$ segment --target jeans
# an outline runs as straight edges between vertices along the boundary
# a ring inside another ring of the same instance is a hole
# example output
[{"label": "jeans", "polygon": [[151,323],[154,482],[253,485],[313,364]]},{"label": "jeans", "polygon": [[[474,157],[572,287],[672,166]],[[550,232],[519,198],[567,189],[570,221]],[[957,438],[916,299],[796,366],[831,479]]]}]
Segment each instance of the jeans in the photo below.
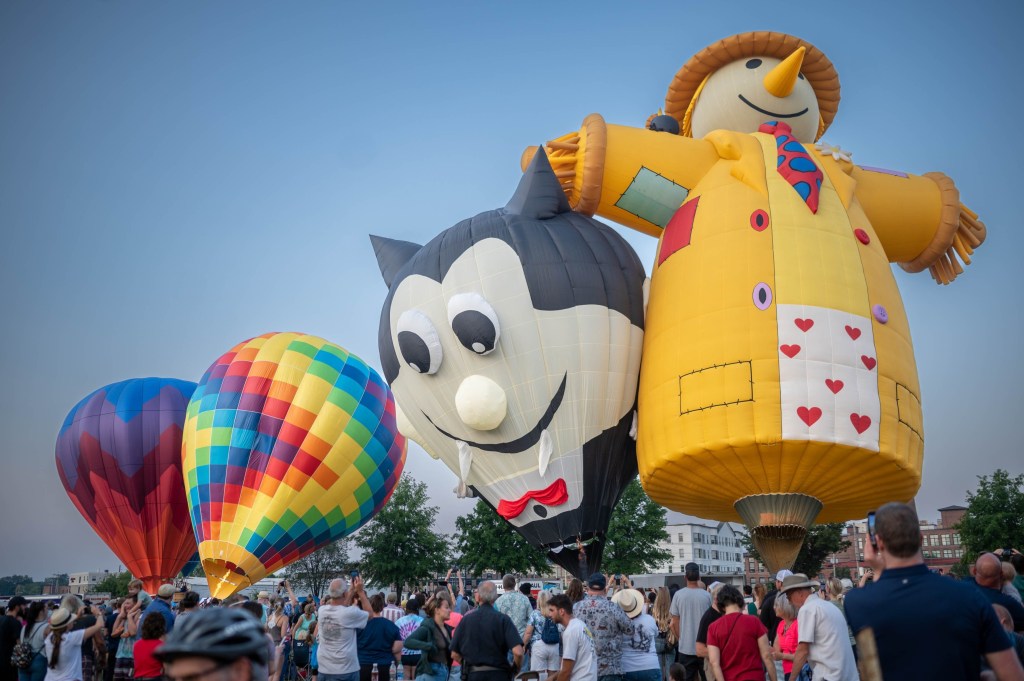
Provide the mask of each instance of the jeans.
[{"label": "jeans", "polygon": [[428,674],[418,674],[416,678],[418,680],[433,681],[448,681],[448,671],[446,666],[439,663],[431,662],[429,663],[431,670]]},{"label": "jeans", "polygon": [[649,669],[632,672],[624,672],[623,677],[624,681],[661,681],[661,669]]},{"label": "jeans", "polygon": [[625,678],[623,674],[614,674],[610,675],[598,675],[598,681],[624,681]]},{"label": "jeans", "polygon": [[452,665],[449,676],[448,681],[461,681],[461,672],[462,668],[461,665]]},{"label": "jeans", "polygon": [[43,653],[37,653],[33,658],[29,668],[27,669],[18,669],[18,675],[19,681],[43,681],[47,672],[47,661]]},{"label": "jeans", "polygon": [[359,681],[359,671],[349,672],[351,673],[339,674],[332,674],[320,673],[318,677],[321,681]]},{"label": "jeans", "polygon": [[670,681],[670,667],[675,661],[675,651],[671,650],[658,654],[658,659],[663,681]]}]

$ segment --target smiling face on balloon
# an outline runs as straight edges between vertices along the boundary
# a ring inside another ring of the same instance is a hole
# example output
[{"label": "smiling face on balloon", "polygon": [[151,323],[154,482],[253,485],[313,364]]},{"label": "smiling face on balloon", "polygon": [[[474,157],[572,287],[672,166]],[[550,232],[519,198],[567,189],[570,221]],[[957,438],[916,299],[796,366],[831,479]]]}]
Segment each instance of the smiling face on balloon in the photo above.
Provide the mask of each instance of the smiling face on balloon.
[{"label": "smiling face on balloon", "polygon": [[797,140],[808,142],[816,140],[819,127],[819,104],[811,83],[799,72],[803,53],[798,51],[784,60],[765,56],[748,57],[730,63],[711,74],[705,82],[693,109],[691,123],[693,136],[699,139],[717,128],[749,133],[756,132],[763,123],[778,121],[789,123]]},{"label": "smiling face on balloon", "polygon": [[[517,528],[557,521],[564,514],[591,511],[593,480],[603,470],[617,476],[607,458],[623,452],[598,452],[587,446],[609,432],[631,429],[642,344],[643,269],[632,250],[608,227],[567,209],[537,218],[528,206],[484,213],[444,231],[423,247],[376,238],[377,254],[391,289],[382,314],[379,344],[383,368],[402,411],[401,430],[454,471],[464,487],[472,488]],[[576,536],[574,532],[543,532],[533,537],[535,543],[552,543]],[[387,261],[404,261],[389,278]],[[634,462],[628,462],[626,482],[635,474]]]}]

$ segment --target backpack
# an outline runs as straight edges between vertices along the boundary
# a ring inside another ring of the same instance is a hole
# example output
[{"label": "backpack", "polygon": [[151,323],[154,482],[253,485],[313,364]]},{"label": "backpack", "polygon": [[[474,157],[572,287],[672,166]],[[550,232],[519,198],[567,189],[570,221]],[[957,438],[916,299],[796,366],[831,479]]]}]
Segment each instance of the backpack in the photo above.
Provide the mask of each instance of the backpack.
[{"label": "backpack", "polygon": [[17,669],[26,670],[30,668],[35,657],[35,653],[27,639],[26,634],[27,626],[22,631],[20,641],[15,644],[11,656],[11,665]]},{"label": "backpack", "polygon": [[541,631],[541,641],[547,644],[558,644],[560,641],[560,636],[557,625],[550,618],[545,617],[545,621]]}]

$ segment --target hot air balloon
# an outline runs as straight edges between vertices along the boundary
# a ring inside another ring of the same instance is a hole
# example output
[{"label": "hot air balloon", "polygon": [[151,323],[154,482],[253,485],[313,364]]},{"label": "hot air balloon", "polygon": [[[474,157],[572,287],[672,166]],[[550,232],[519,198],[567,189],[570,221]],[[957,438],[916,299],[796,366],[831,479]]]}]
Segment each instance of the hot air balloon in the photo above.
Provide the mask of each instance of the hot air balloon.
[{"label": "hot air balloon", "polygon": [[73,503],[101,538],[134,576],[143,580],[146,590],[154,594],[161,583],[176,576],[197,547],[190,524],[181,469],[182,432],[187,404],[197,384],[168,378],[139,378],[116,383],[97,390],[78,403],[67,416],[59,432],[56,447],[56,462],[59,476]]},{"label": "hot air balloon", "polygon": [[939,284],[951,283],[986,237],[986,228],[960,200],[952,180],[939,172],[920,175],[854,164],[849,153],[818,141],[835,117],[839,103],[839,78],[829,58],[811,43],[785,33],[758,31],[725,38],[697,53],[678,71],[666,94],[665,115],[651,118],[647,129],[607,124],[596,114],[587,117],[581,129],[550,143],[551,160],[575,209],[603,216],[660,238],[653,268],[640,389],[638,455],[641,481],[652,500],[681,512],[724,521],[744,520],[765,563],[773,570],[793,564],[810,524],[859,518],[886,501],[911,499],[920,487],[924,449],[920,389],[908,322],[890,261],[913,273],[928,269]]},{"label": "hot air balloon", "polygon": [[318,337],[296,333],[271,333],[243,342],[219,358],[203,376],[189,404],[185,426],[183,455],[188,504],[202,562],[213,597],[223,598],[360,527],[386,503],[398,481],[405,462],[405,438],[396,431],[394,400],[386,384],[372,368],[340,347]]},{"label": "hot air balloon", "polygon": [[460,478],[459,490],[479,495],[532,544],[549,552],[550,558],[578,576],[598,570],[611,511],[628,483],[638,474],[633,434],[644,315],[644,270],[632,248],[608,226],[571,211],[545,155],[539,153],[506,208],[481,213],[442,232],[424,246],[372,236],[380,268],[389,290],[382,313],[378,341],[383,369],[399,402],[401,431],[445,463]]},{"label": "hot air balloon", "polygon": [[195,570],[200,564],[200,556],[197,550],[189,559],[181,569],[182,578],[187,578],[191,576]]}]

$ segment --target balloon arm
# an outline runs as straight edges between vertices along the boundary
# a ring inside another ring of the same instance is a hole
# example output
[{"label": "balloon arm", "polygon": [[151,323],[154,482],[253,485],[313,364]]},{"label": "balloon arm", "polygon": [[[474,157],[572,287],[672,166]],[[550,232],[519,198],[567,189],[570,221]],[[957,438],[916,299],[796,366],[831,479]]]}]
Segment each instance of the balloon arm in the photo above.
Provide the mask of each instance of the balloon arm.
[{"label": "balloon arm", "polygon": [[933,172],[922,176],[844,164],[839,165],[855,182],[854,194],[864,210],[890,262],[897,262],[907,272],[918,272],[928,269],[939,284],[948,284],[964,271],[963,266],[970,264],[974,250],[984,242],[987,228],[973,211],[960,203],[959,193],[951,179],[941,173]]},{"label": "balloon arm", "polygon": [[[592,114],[585,118],[580,129],[550,141],[545,145],[549,160],[564,189],[573,209],[587,215],[595,214],[658,238],[668,220],[693,188],[720,158],[712,142],[640,128],[607,124],[599,114]],[[524,151],[521,161],[524,170],[536,152],[536,146]]]}]

